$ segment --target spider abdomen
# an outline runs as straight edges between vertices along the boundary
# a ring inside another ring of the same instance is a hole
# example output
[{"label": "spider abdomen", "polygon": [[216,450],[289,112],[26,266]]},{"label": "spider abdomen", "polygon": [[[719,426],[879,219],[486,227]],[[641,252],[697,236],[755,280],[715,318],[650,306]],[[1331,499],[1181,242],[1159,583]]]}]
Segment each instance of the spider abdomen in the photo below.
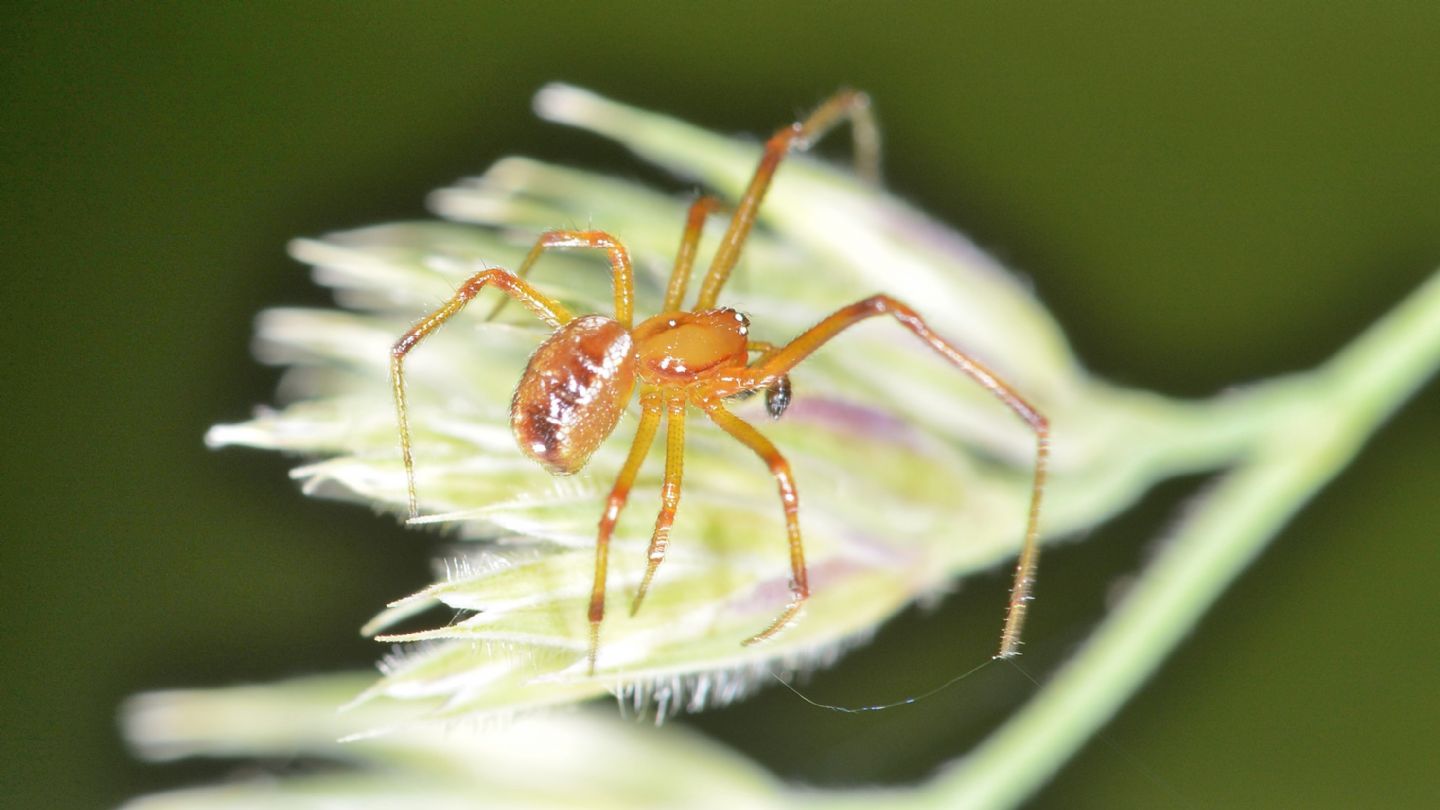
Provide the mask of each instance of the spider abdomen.
[{"label": "spider abdomen", "polygon": [[511,428],[522,451],[555,474],[571,474],[582,468],[599,444],[613,431],[629,399],[636,374],[636,361],[632,338],[623,325],[609,318],[593,315],[575,319],[557,330],[532,354],[511,403]]}]

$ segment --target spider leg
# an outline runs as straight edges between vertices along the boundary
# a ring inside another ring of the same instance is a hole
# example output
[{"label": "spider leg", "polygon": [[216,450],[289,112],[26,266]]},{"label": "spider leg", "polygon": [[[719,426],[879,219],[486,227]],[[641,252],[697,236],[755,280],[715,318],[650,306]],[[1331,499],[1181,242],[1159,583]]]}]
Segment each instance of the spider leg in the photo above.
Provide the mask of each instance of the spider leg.
[{"label": "spider leg", "polygon": [[767,465],[776,481],[785,517],[792,572],[791,586],[792,600],[778,617],[765,629],[743,642],[746,646],[770,638],[781,630],[798,614],[809,595],[808,578],[799,523],[799,502],[789,463],[772,443],[750,424],[726,410],[720,399],[705,398],[700,404],[709,418],[730,435],[753,450]]},{"label": "spider leg", "polygon": [[642,412],[639,425],[629,453],[613,486],[604,512],[599,522],[597,534],[595,571],[588,613],[590,628],[588,655],[589,672],[593,675],[598,651],[600,625],[604,616],[607,566],[609,545],[616,523],[627,501],[633,483],[653,441],[663,409],[662,395],[656,390],[643,392],[640,398]]},{"label": "spider leg", "polygon": [[709,215],[719,208],[720,203],[716,198],[708,195],[702,195],[693,202],[689,209],[685,228],[660,312],[670,312],[680,310],[692,271],[699,241],[706,221]]},{"label": "spider leg", "polygon": [[762,202],[780,162],[790,151],[807,149],[827,132],[847,118],[851,123],[855,144],[857,171],[865,178],[878,183],[879,165],[879,132],[870,109],[870,98],[863,93],[849,89],[838,92],[803,120],[781,129],[767,141],[760,161],[749,185],[737,203],[735,211],[703,281],[695,307],[696,312],[713,308],[721,290],[738,260]]},{"label": "spider leg", "polygon": [[391,381],[407,481],[408,511],[411,519],[418,514],[414,468],[403,371],[404,359],[412,349],[456,314],[486,286],[495,286],[511,298],[517,300],[553,328],[558,328],[574,318],[560,303],[538,291],[523,280],[502,269],[490,268],[478,272],[463,283],[448,302],[427,316],[403,335],[392,347],[390,363]]},{"label": "spider leg", "polygon": [[[628,329],[633,325],[633,268],[627,249],[616,237],[602,231],[555,230],[542,233],[513,275],[524,280],[546,249],[574,247],[595,248],[606,250],[613,274],[615,319]],[[487,321],[495,318],[508,302],[503,298],[486,316]]]},{"label": "spider leg", "polygon": [[1008,658],[1019,654],[1022,630],[1032,596],[1034,579],[1039,555],[1039,519],[1049,451],[1049,422],[1041,413],[994,372],[935,333],[912,308],[889,296],[877,295],[840,309],[783,347],[735,374],[717,379],[708,386],[707,393],[720,397],[771,386],[822,345],[856,323],[875,316],[890,315],[937,353],[996,397],[1029,426],[1035,436],[1036,445],[1033,477],[1026,526],[997,658]]},{"label": "spider leg", "polygon": [[631,616],[637,613],[659,566],[664,560],[668,547],[671,530],[680,499],[683,469],[686,398],[682,394],[667,401],[666,463],[662,488],[662,503],[647,552],[647,567],[631,606]]}]

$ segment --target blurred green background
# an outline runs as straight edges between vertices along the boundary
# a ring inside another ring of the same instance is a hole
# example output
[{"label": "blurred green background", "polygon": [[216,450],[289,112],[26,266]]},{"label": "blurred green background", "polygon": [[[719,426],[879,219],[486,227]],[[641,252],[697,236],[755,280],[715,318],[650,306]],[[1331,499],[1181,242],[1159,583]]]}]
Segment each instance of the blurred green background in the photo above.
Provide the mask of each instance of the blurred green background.
[{"label": "blurred green background", "polygon": [[[1043,3],[956,11],[951,4],[518,4],[475,9],[465,4],[109,4],[83,9],[9,1],[0,11],[4,376],[3,708],[0,803],[8,807],[105,807],[137,792],[230,774],[237,764],[139,765],[118,741],[114,712],[125,695],[157,687],[224,684],[368,665],[383,651],[355,631],[382,603],[425,584],[435,541],[356,507],[306,500],[286,478],[286,460],[246,451],[207,452],[202,431],[268,400],[275,376],[247,356],[252,316],[265,305],[325,302],[283,250],[290,237],[422,215],[425,192],[515,152],[629,174],[642,171],[615,146],[535,120],[527,101],[539,85],[559,78],[726,131],[764,134],[845,83],[871,91],[885,132],[888,185],[974,238],[1032,280],[1093,370],[1121,383],[1192,397],[1321,362],[1440,266],[1440,3],[1321,9],[1313,3],[1110,3],[1098,10]],[[1439,805],[1440,629],[1440,407],[1431,384],[1237,585],[1143,694],[1036,801],[1046,807]],[[784,691],[684,722],[704,727],[795,781],[826,786],[912,780],[964,751],[1034,690],[1017,671],[995,666],[918,706],[858,717],[820,713]],[[931,612],[914,611],[807,689],[818,700],[873,704],[921,692],[988,656],[1008,583],[998,571]],[[1046,556],[1024,666],[1041,678],[1081,640],[1201,480],[1167,483],[1134,512]]]}]

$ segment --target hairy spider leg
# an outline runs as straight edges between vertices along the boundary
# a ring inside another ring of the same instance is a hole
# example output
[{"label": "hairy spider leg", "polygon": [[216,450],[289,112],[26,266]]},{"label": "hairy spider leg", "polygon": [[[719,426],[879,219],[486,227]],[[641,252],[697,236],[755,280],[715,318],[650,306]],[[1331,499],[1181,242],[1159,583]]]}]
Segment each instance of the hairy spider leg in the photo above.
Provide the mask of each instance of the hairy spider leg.
[{"label": "hairy spider leg", "polygon": [[688,211],[686,224],[660,312],[677,311],[683,304],[684,295],[688,286],[699,243],[707,217],[721,206],[718,199],[709,195],[702,195],[693,201]]},{"label": "hairy spider leg", "polygon": [[[682,489],[684,453],[684,423],[687,400],[683,395],[671,399],[667,404],[667,427],[666,464],[662,488],[662,504],[647,552],[647,567],[633,600],[630,613],[633,617],[638,611],[649,589],[658,568],[665,558],[669,545],[669,540]],[[773,344],[757,340],[746,347],[751,351],[761,353],[761,358],[779,349]],[[788,386],[788,377],[780,377],[784,384]],[[767,389],[767,402],[773,387]]]},{"label": "hairy spider leg", "polygon": [[760,206],[782,159],[793,149],[806,150],[826,133],[844,120],[850,120],[855,144],[857,171],[869,180],[878,182],[879,162],[879,131],[870,108],[870,99],[865,93],[847,89],[837,93],[819,107],[805,120],[780,129],[767,141],[760,161],[748,187],[741,197],[704,279],[694,309],[700,311],[713,308],[741,253],[754,224]]},{"label": "hairy spider leg", "polygon": [[767,465],[776,482],[784,513],[788,538],[792,575],[790,586],[792,595],[791,601],[778,617],[766,628],[742,643],[748,646],[771,637],[785,627],[798,614],[809,595],[808,577],[799,522],[799,501],[789,463],[774,445],[751,425],[728,411],[719,399],[701,399],[701,406],[709,418],[729,434],[753,450]]},{"label": "hairy spider leg", "polygon": [[[821,346],[849,327],[869,318],[889,314],[933,350],[996,397],[1029,426],[1035,436],[1036,446],[1031,493],[1026,525],[997,658],[1018,656],[1023,625],[1033,593],[1034,577],[1039,555],[1038,541],[1040,512],[1049,452],[1049,424],[1046,418],[997,374],[935,333],[913,309],[890,296],[876,295],[838,310],[778,350],[738,373],[718,377],[701,388],[698,394],[719,400],[743,391],[761,389],[773,384]],[[794,551],[797,540],[792,535],[792,562],[798,558]],[[787,609],[787,615],[793,615],[793,607]]]},{"label": "hairy spider leg", "polygon": [[[619,239],[604,231],[553,230],[542,233],[513,275],[525,280],[546,249],[575,247],[605,249],[611,267],[614,285],[614,297],[615,319],[628,330],[632,326],[634,289],[632,264],[628,251]],[[508,299],[501,299],[486,316],[485,320],[493,320],[508,303]]]},{"label": "hairy spider leg", "polygon": [[598,526],[594,577],[588,614],[590,629],[588,656],[588,672],[593,675],[598,654],[599,632],[605,609],[606,577],[609,545],[617,522],[627,500],[637,474],[652,444],[664,406],[663,394],[656,388],[650,388],[640,395],[641,415],[639,425],[629,453],[613,486]]},{"label": "hairy spider leg", "polygon": [[684,392],[670,396],[666,404],[667,416],[666,461],[661,493],[661,506],[647,551],[647,566],[632,603],[631,616],[637,613],[659,566],[663,561],[668,550],[670,535],[680,499],[683,472],[686,410],[687,402]]},{"label": "hairy spider leg", "polygon": [[449,301],[428,315],[398,339],[391,349],[390,372],[407,483],[408,511],[411,518],[418,516],[418,509],[413,458],[403,371],[404,358],[412,349],[456,314],[486,286],[494,286],[511,298],[517,300],[553,328],[559,328],[573,319],[573,315],[560,303],[538,291],[522,279],[502,269],[490,268],[476,273],[460,286]]}]

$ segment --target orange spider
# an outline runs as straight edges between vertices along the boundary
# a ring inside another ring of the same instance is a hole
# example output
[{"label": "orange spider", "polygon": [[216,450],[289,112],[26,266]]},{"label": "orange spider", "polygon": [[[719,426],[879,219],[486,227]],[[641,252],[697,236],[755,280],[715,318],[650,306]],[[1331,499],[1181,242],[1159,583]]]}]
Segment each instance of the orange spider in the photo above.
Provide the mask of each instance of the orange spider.
[{"label": "orange spider", "polygon": [[[749,340],[747,316],[715,303],[742,250],[779,163],[793,149],[806,149],[843,119],[851,122],[859,165],[873,176],[878,154],[878,136],[866,94],[847,90],[837,93],[804,120],[780,129],[766,144],[756,172],[736,207],[691,309],[682,307],[704,221],[717,204],[710,196],[693,202],[660,313],[633,326],[633,275],[628,251],[618,239],[602,231],[558,230],[543,233],[516,273],[496,268],[482,270],[463,283],[451,299],[403,335],[391,349],[391,374],[412,518],[418,513],[403,372],[405,356],[489,285],[521,303],[555,330],[532,355],[511,402],[511,425],[521,450],[557,476],[576,473],[615,427],[639,381],[641,414],[637,433],[599,521],[594,579],[589,607],[589,669],[593,674],[604,613],[608,549],[615,525],[664,413],[668,426],[661,506],[649,546],[647,567],[631,607],[637,611],[668,548],[669,536],[680,498],[686,410],[693,404],[723,430],[759,454],[776,480],[786,523],[792,572],[790,602],[770,625],[742,643],[749,645],[772,637],[796,616],[810,593],[798,518],[799,502],[788,461],[757,429],[725,408],[727,399],[764,390],[768,412],[777,419],[790,400],[788,372],[840,332],[867,318],[888,314],[1016,413],[1036,435],[1034,475],[1025,533],[997,658],[1017,655],[1038,556],[1038,522],[1048,448],[1048,421],[995,373],[936,334],[912,308],[888,296],[875,295],[836,311],[783,347]],[[563,246],[605,249],[613,274],[615,316],[577,316],[524,280],[544,250]]]}]

